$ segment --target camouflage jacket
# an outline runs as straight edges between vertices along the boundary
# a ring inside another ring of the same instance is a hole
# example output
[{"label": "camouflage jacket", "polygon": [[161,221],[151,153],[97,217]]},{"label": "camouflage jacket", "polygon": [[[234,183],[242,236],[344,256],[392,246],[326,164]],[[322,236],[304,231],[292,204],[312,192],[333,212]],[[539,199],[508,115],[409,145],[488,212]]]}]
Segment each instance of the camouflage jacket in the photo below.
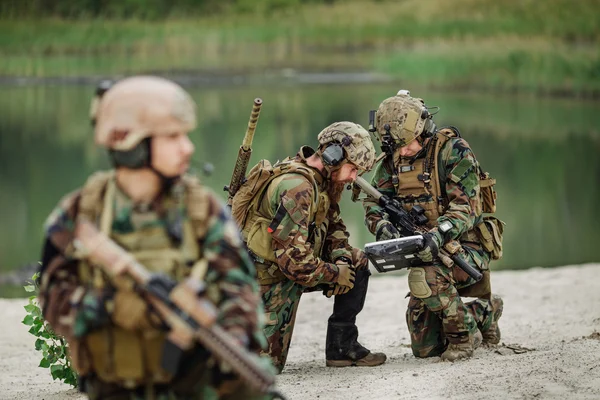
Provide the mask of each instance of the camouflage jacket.
[{"label": "camouflage jacket", "polygon": [[[479,165],[468,143],[459,136],[448,140],[441,148],[438,155],[438,177],[444,200],[444,212],[437,220],[437,225],[446,221],[451,222],[453,227],[447,235],[446,240],[458,239],[464,233],[470,230],[482,220],[481,213],[479,179]],[[403,193],[397,193],[392,181],[392,173],[389,162],[386,158],[378,163],[371,181],[372,185],[383,194],[391,198],[402,197]],[[384,212],[378,204],[368,199],[364,202],[366,215],[365,220],[366,225],[371,233],[376,234],[376,225],[384,217]]]},{"label": "camouflage jacket", "polygon": [[[305,177],[296,173],[290,173],[278,178],[271,183],[260,207],[269,208],[268,214],[275,216],[279,210],[286,213],[272,233],[274,250],[278,266],[286,277],[304,286],[312,287],[321,283],[333,283],[337,281],[338,275],[338,267],[332,262],[343,256],[352,259],[352,249],[348,242],[349,235],[340,214],[339,204],[330,204],[324,221],[316,226],[312,227],[317,206],[315,199],[319,197],[319,193],[314,193],[313,184]],[[306,163],[306,159],[315,151],[305,146],[300,151],[295,157],[296,161]],[[318,183],[320,193],[326,191],[328,182],[318,170],[314,169],[315,177]],[[320,249],[315,249],[314,235],[322,235],[322,245]]]},{"label": "camouflage jacket", "polygon": [[[258,292],[255,268],[242,244],[237,228],[231,220],[227,210],[212,192],[202,187],[202,195],[206,197],[206,226],[201,227],[205,233],[202,238],[196,237],[200,252],[208,262],[205,280],[207,297],[216,305],[219,311],[217,322],[240,342],[255,350],[262,349],[266,344],[262,330],[263,309]],[[73,258],[73,236],[74,224],[80,208],[81,189],[64,197],[48,218],[45,227],[46,237],[42,258],[40,299],[45,317],[59,334],[69,337],[73,332],[73,327],[58,322],[66,320],[71,311],[71,295],[82,285],[78,271],[79,261]],[[145,207],[135,206],[129,198],[118,189],[115,195],[112,234],[127,234],[138,230],[158,227],[167,230],[174,216],[190,219],[185,206],[173,200],[173,193],[184,184],[180,182],[173,187],[170,193],[163,195],[153,203]]]}]

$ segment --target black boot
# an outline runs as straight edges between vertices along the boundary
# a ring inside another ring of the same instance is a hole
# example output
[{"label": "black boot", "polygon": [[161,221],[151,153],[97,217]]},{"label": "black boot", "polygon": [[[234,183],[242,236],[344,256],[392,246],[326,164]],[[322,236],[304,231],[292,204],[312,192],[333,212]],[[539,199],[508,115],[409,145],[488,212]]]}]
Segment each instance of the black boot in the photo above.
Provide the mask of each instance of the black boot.
[{"label": "black boot", "polygon": [[342,366],[361,365],[370,366],[379,365],[386,361],[386,355],[382,353],[372,353],[357,341],[358,335],[358,330],[355,323],[357,314],[362,310],[365,301],[370,273],[368,270],[361,270],[356,272],[356,278],[354,286],[349,292],[343,295],[335,296],[334,307],[333,313],[329,319],[326,341],[326,354],[327,366]]}]

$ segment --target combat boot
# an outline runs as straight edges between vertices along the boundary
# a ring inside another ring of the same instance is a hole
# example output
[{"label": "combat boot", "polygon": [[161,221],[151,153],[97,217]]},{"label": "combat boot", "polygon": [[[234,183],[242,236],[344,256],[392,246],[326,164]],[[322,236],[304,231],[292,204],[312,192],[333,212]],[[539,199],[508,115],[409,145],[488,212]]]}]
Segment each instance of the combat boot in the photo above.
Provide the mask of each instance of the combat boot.
[{"label": "combat boot", "polygon": [[491,299],[492,309],[493,307],[492,319],[492,323],[490,326],[490,328],[482,332],[483,341],[483,345],[488,346],[494,346],[500,343],[501,336],[500,329],[498,325],[498,321],[502,314],[503,310],[503,302],[502,298],[497,295],[493,295]]},{"label": "combat boot", "polygon": [[357,341],[358,331],[355,325],[349,324],[341,324],[329,323],[326,341],[326,366],[331,367],[366,366],[375,366],[383,364],[387,358],[384,353],[373,353]]},{"label": "combat boot", "polygon": [[336,367],[359,366],[377,366],[383,364],[387,358],[386,354],[382,353],[374,353],[370,352],[363,357],[359,359],[353,359],[349,357],[345,359],[337,360],[326,360],[326,366],[331,367]]},{"label": "combat boot", "polygon": [[472,357],[473,351],[481,345],[482,341],[482,334],[478,329],[475,334],[470,337],[469,342],[456,344],[452,343],[449,344],[448,347],[441,356],[441,361],[449,361],[453,362],[457,360],[468,358]]}]

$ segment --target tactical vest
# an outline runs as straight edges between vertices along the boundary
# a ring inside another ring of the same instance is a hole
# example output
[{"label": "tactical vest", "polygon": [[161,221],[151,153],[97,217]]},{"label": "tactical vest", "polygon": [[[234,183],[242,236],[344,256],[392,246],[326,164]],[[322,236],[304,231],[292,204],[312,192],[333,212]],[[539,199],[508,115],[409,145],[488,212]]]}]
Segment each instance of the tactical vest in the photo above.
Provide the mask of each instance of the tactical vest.
[{"label": "tactical vest", "polygon": [[[103,381],[117,383],[126,387],[134,387],[143,384],[168,383],[173,377],[160,367],[163,346],[166,338],[164,330],[159,328],[159,321],[148,313],[141,326],[130,326],[129,318],[142,310],[147,310],[146,303],[135,290],[133,280],[119,275],[116,279],[105,274],[98,268],[94,268],[85,261],[80,261],[78,272],[83,286],[101,290],[108,287],[114,290],[114,294],[107,304],[113,324],[92,332],[74,344],[76,356],[73,363],[78,373],[82,375],[94,373]],[[127,250],[151,272],[163,272],[178,282],[191,274],[202,280],[206,267],[198,241],[206,235],[208,212],[208,200],[199,182],[189,177],[184,177],[172,203],[167,204],[167,208],[176,207],[185,211],[188,218],[183,222],[181,239],[177,243],[169,236],[164,227],[148,227],[126,234],[119,234],[112,231],[116,185],[114,171],[97,173],[90,177],[82,189],[77,217],[84,217],[91,221],[96,221],[101,231]]]},{"label": "tactical vest", "polygon": [[314,257],[320,257],[329,223],[326,216],[330,206],[330,201],[326,192],[320,190],[316,172],[302,162],[289,158],[272,166],[268,160],[261,160],[249,173],[247,179],[235,196],[232,203],[232,216],[241,228],[243,239],[255,261],[259,283],[263,285],[276,283],[286,279],[278,266],[272,241],[272,235],[267,231],[275,216],[268,200],[265,196],[271,184],[276,186],[287,174],[297,174],[308,180],[313,188],[313,201],[310,212],[310,240],[313,246],[313,253]]}]

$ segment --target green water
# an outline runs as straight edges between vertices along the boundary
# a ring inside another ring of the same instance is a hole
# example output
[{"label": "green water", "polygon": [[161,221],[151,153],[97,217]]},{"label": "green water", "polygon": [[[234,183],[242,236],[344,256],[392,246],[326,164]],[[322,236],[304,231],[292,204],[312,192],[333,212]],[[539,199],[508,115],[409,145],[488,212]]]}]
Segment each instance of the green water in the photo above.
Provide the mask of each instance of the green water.
[{"label": "green water", "polygon": [[[498,181],[498,216],[506,222],[504,259],[494,263],[493,268],[523,268],[600,261],[597,249],[600,238],[600,103],[571,100],[463,95],[447,93],[413,91],[413,95],[425,98],[428,104],[441,106],[437,119],[438,126],[448,124],[458,126],[471,145],[482,164]],[[80,186],[92,171],[109,166],[104,151],[94,148],[91,126],[87,117],[91,86],[61,85],[47,86],[3,86],[0,98],[0,273],[38,260],[42,241],[42,227],[45,219],[62,195]],[[264,157],[273,161],[295,153],[302,144],[315,144],[317,132],[333,121],[352,120],[367,126],[368,109],[376,108],[382,99],[395,93],[399,86],[355,84],[350,85],[307,85],[189,88],[199,107],[199,128],[190,135],[197,147],[195,158],[198,165],[205,161],[214,164],[214,173],[202,180],[225,198],[222,186],[228,183],[254,97],[263,97],[264,103],[254,143],[253,163]],[[363,224],[362,207],[350,201],[347,192],[342,205],[342,214],[351,234],[351,244],[358,246],[373,240]]]}]

